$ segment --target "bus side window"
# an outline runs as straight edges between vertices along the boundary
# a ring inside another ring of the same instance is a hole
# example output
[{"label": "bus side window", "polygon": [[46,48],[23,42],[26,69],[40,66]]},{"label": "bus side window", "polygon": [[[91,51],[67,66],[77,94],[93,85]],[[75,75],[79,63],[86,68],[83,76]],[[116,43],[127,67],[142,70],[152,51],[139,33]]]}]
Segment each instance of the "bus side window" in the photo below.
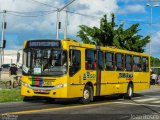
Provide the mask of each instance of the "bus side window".
[{"label": "bus side window", "polygon": [[116,70],[119,71],[123,71],[124,70],[123,65],[123,54],[117,53],[116,56],[116,60],[115,58],[116,62]]},{"label": "bus side window", "polygon": [[107,70],[112,70],[110,71],[114,70],[114,53],[106,52],[105,55],[105,63],[106,67],[105,65],[106,69]]},{"label": "bus side window", "polygon": [[85,55],[85,66],[86,70],[95,70],[97,66],[96,63],[96,51],[95,50],[91,50],[87,49]]},{"label": "bus side window", "polygon": [[133,70],[136,72],[140,72],[141,70],[141,61],[140,57],[136,56],[134,56],[133,61]]},{"label": "bus side window", "polygon": [[81,52],[78,50],[70,50],[69,55],[70,59],[69,57],[70,61],[70,66],[69,71],[69,75],[72,76],[80,70],[81,66]]},{"label": "bus side window", "polygon": [[125,61],[126,71],[132,71],[132,56],[130,55],[126,55],[125,57]]},{"label": "bus side window", "polygon": [[147,72],[148,72],[148,68],[149,70],[148,65],[148,58],[144,57],[142,59],[142,71]]},{"label": "bus side window", "polygon": [[99,51],[98,54],[98,68],[101,70],[105,69],[104,68],[104,63],[103,58],[104,60],[103,56],[103,52],[101,51]]}]

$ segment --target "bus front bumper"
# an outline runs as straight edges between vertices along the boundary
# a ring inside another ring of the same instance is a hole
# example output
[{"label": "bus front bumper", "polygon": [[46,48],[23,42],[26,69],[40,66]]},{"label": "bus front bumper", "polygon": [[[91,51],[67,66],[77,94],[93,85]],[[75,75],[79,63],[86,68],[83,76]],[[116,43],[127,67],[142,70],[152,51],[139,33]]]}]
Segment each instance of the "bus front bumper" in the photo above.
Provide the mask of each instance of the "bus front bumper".
[{"label": "bus front bumper", "polygon": [[26,96],[30,97],[37,96],[47,97],[54,98],[67,98],[67,84],[59,84],[55,86],[51,87],[38,87],[32,86],[26,83],[22,82],[21,87],[21,94],[22,96]]}]

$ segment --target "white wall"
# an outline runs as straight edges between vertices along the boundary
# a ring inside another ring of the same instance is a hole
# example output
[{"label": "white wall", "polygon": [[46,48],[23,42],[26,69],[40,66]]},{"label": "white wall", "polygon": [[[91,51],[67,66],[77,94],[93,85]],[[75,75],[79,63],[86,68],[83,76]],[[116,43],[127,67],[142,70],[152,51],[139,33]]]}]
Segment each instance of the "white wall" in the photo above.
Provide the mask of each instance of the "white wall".
[{"label": "white wall", "polygon": [[[16,64],[17,58],[17,50],[4,50],[4,55],[3,64],[11,64],[11,62]],[[22,50],[18,52],[20,52],[20,59],[19,63],[22,64],[22,52],[23,54]]]}]

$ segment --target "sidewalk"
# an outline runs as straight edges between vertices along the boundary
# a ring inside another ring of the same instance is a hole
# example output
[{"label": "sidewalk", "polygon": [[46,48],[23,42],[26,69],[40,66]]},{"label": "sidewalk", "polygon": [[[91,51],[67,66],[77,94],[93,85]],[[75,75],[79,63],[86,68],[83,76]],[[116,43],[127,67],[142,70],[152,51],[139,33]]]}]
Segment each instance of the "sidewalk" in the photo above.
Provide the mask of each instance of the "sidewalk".
[{"label": "sidewalk", "polygon": [[160,91],[160,86],[156,84],[157,85],[150,85],[152,86],[148,89],[137,92],[135,93],[140,93],[151,92],[155,92]]},{"label": "sidewalk", "polygon": [[160,90],[160,85],[156,84],[157,85],[151,85],[150,89],[155,90]]}]

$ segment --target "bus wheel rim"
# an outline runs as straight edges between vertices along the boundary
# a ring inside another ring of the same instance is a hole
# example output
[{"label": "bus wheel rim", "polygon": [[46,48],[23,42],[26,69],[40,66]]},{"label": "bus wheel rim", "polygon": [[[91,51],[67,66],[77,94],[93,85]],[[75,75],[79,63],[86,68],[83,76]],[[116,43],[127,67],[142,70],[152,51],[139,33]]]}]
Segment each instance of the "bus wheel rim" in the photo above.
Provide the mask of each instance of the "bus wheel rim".
[{"label": "bus wheel rim", "polygon": [[89,99],[89,95],[90,97],[89,93],[89,92],[90,91],[86,90],[84,92],[84,97],[85,99]]},{"label": "bus wheel rim", "polygon": [[129,96],[132,96],[132,89],[133,88],[129,87]]}]

